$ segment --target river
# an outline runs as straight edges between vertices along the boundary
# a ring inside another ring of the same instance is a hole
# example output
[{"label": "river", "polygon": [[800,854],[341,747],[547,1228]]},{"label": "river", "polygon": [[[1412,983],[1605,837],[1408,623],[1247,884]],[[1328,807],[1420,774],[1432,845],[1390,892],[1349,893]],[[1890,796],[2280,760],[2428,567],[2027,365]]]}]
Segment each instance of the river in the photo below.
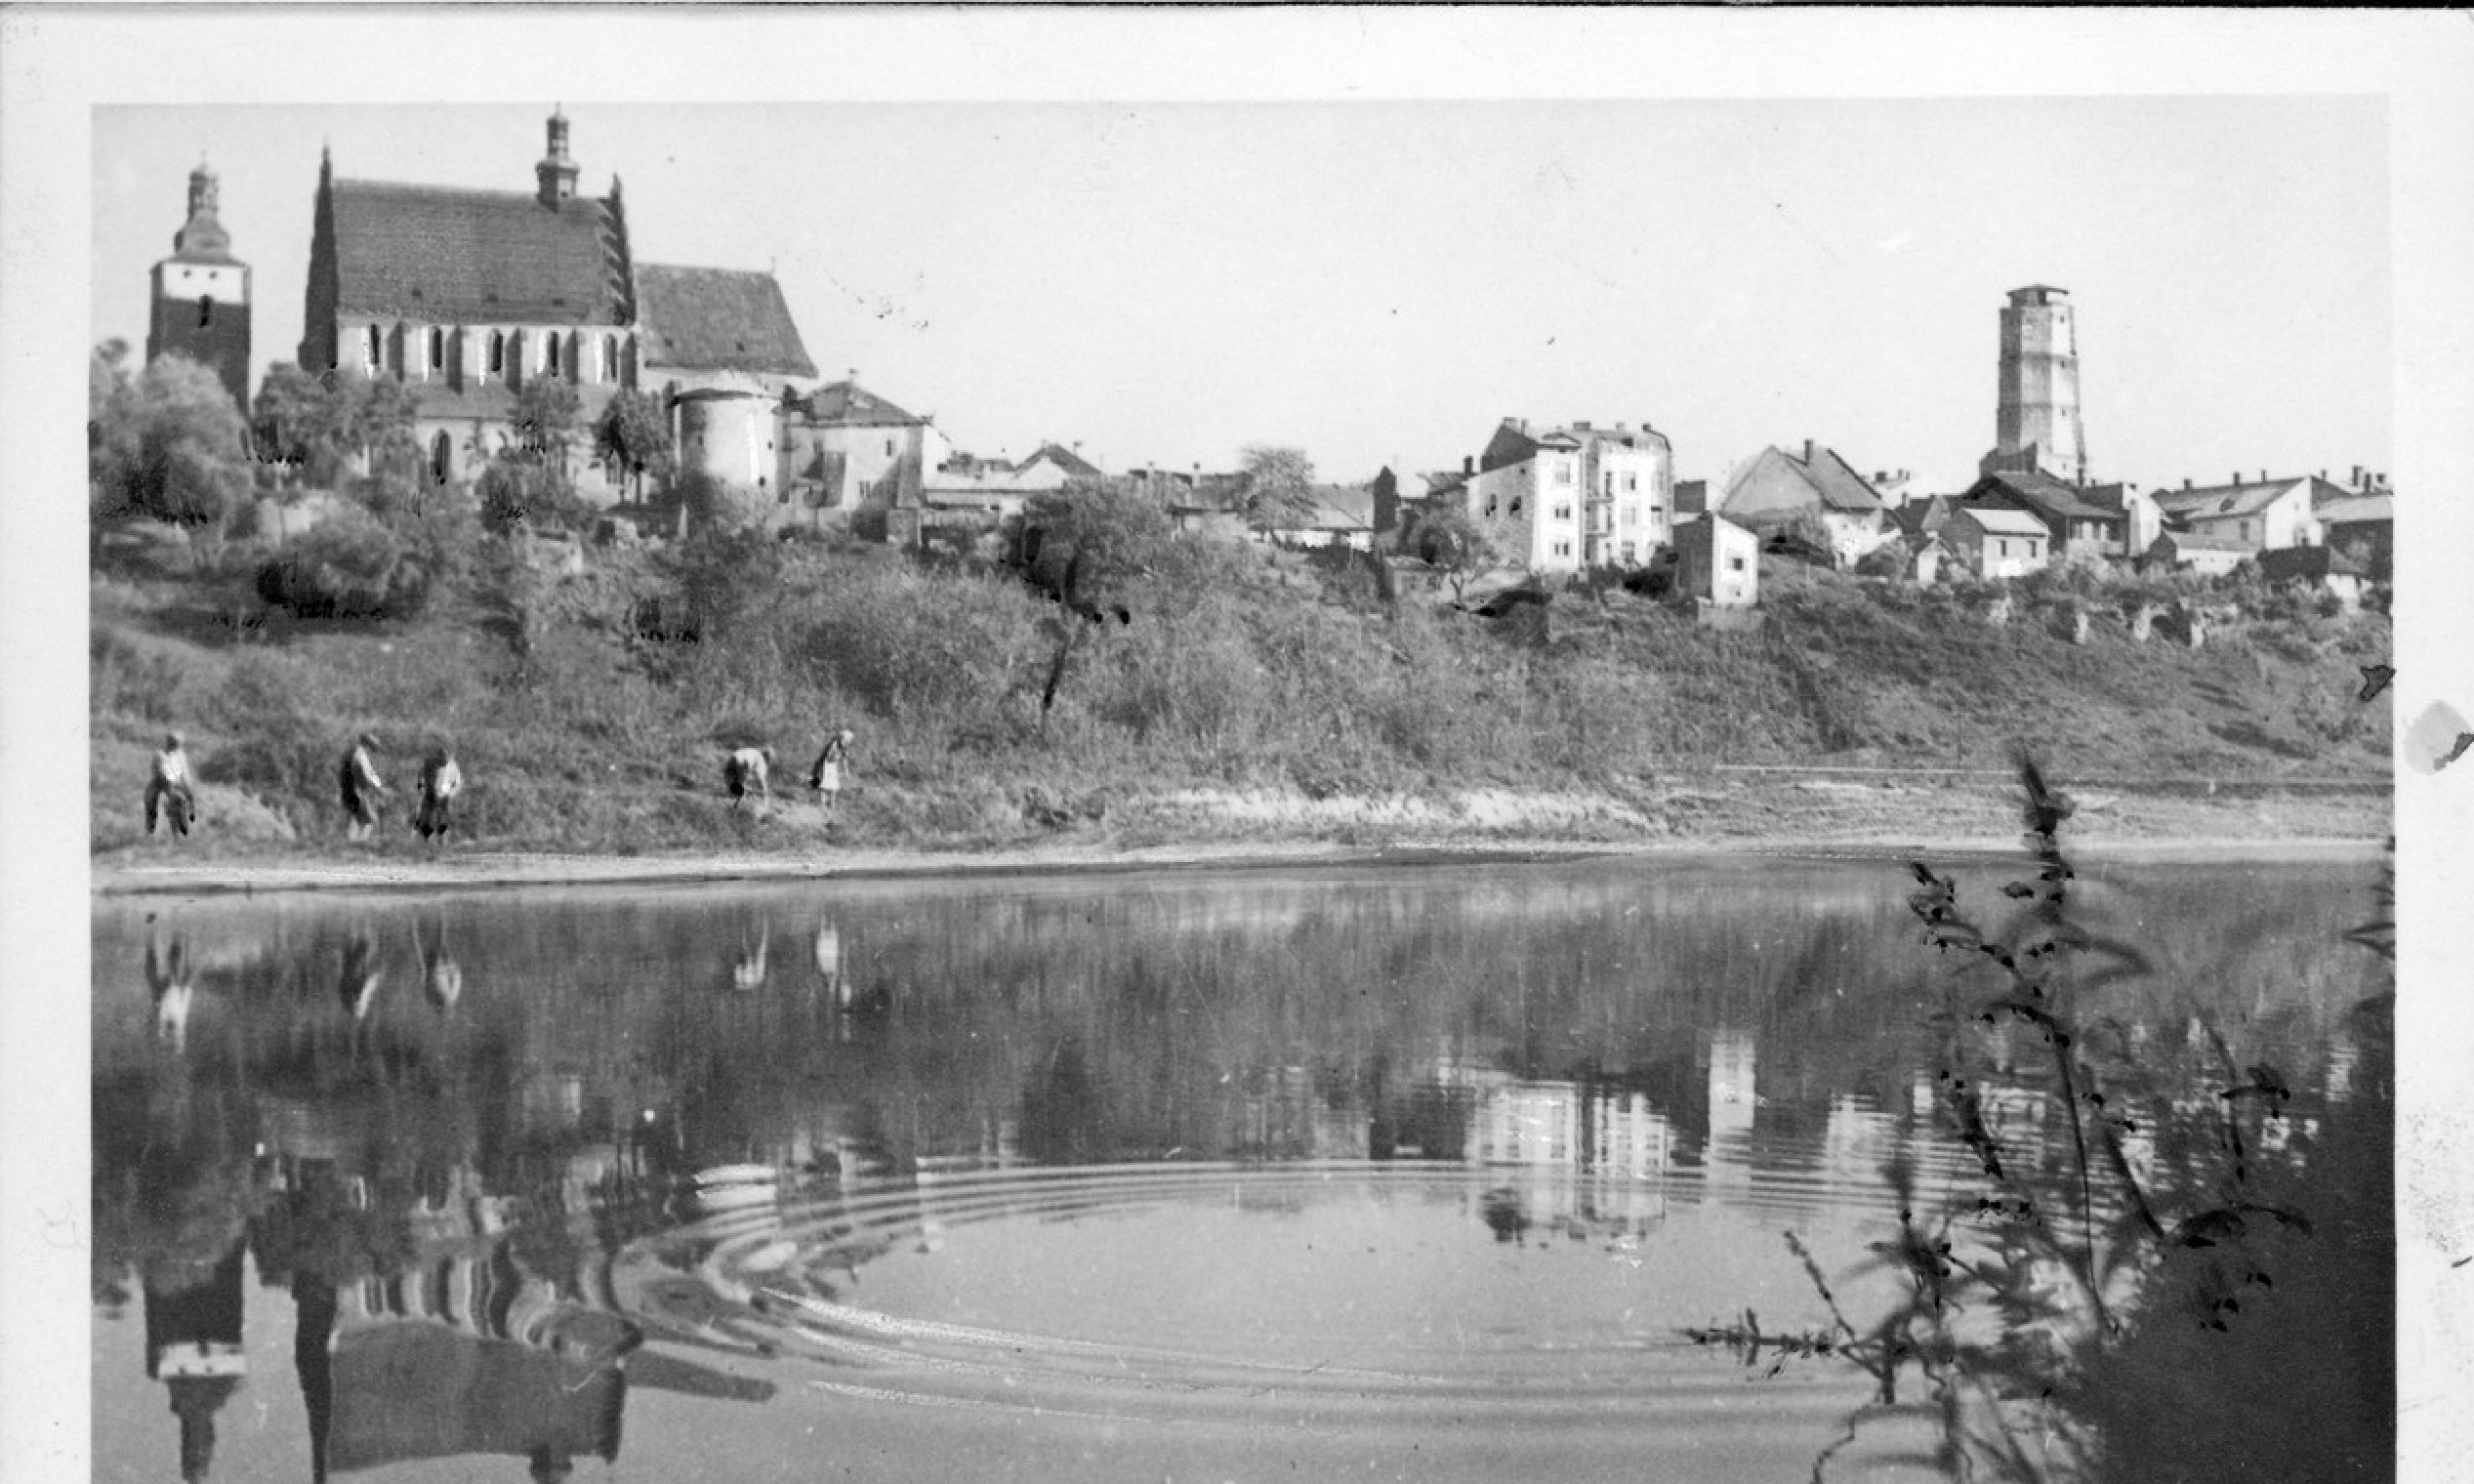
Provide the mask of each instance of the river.
[{"label": "river", "polygon": [[[1937,1076],[1963,1035],[2012,1159],[2050,1167],[2067,1144],[2049,1056],[2017,1026],[1964,1021],[1990,971],[1923,944],[1901,861],[1616,861],[368,895],[98,899],[93,910],[96,1233],[93,1374],[96,1479],[1805,1479],[1871,1386],[1844,1363],[1756,1359],[1684,1334],[1753,1313],[1769,1333],[1826,1328],[1830,1314],[1785,1235],[1794,1232],[1858,1319],[1895,1299],[1893,1279],[1859,1269],[1896,1223],[1893,1159],[1917,1171],[1913,1199],[1963,1199],[1981,1160],[1954,1133]],[[2208,1027],[2281,1067],[2304,1109],[2343,1103],[2368,957],[2343,934],[2371,915],[2375,862],[2114,865],[2074,883],[2090,922],[2145,949],[2151,971],[2104,989],[2103,1019],[2161,1075],[2150,1127],[2209,1098]],[[2017,862],[1956,862],[1962,904],[1995,919]]]}]

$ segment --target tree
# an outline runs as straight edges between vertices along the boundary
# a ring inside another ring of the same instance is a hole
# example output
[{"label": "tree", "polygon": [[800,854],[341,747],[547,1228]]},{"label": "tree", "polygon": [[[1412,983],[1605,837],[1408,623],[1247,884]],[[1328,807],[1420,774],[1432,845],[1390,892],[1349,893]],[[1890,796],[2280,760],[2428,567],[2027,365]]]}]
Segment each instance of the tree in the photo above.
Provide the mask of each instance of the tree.
[{"label": "tree", "polygon": [[658,399],[635,389],[621,389],[611,396],[593,429],[595,455],[624,472],[633,480],[633,497],[638,504],[643,501],[645,475],[650,474],[657,483],[667,483],[676,465],[668,419]]},{"label": "tree", "polygon": [[1462,506],[1447,499],[1430,504],[1415,516],[1402,534],[1402,552],[1443,570],[1451,586],[1456,603],[1462,600],[1468,579],[1497,564],[1501,558],[1490,539]]},{"label": "tree", "polygon": [[245,426],[226,388],[214,371],[178,355],[161,356],[124,386],[111,346],[105,346],[90,365],[90,513],[102,520],[136,515],[179,526],[215,545],[247,499],[250,487]]},{"label": "tree", "polygon": [[1266,445],[1249,445],[1241,453],[1242,482],[1236,510],[1249,526],[1265,532],[1314,510],[1315,470],[1308,456],[1300,449]]},{"label": "tree", "polygon": [[415,431],[419,393],[393,377],[344,376],[333,371],[312,375],[289,363],[271,365],[252,407],[252,435],[259,460],[293,472],[309,488],[333,490],[343,487],[358,464],[383,493],[362,490],[363,503],[381,504],[391,495],[420,489],[420,450]]},{"label": "tree", "polygon": [[567,464],[582,402],[573,385],[555,378],[537,378],[526,383],[517,396],[510,420],[513,436],[493,454],[479,482],[482,518],[491,529],[503,531],[520,521],[530,524],[577,524],[590,513],[576,497]]},{"label": "tree", "polygon": [[1024,518],[1029,561],[1031,580],[1048,590],[1061,592],[1067,565],[1079,555],[1081,585],[1095,590],[1158,570],[1176,536],[1164,509],[1140,493],[1116,481],[1074,479],[1055,492],[1031,496]]}]

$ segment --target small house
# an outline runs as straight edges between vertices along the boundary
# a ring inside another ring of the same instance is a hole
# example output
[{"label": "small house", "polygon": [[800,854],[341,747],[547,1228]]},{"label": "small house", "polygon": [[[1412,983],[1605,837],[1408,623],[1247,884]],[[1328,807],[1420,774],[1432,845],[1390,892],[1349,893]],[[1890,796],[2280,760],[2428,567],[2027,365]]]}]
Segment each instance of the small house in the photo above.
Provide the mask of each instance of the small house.
[{"label": "small house", "polygon": [[1751,531],[1719,515],[1705,514],[1675,526],[1673,547],[1677,558],[1673,593],[1694,599],[1704,606],[1725,609],[1753,607],[1758,599],[1759,538]]},{"label": "small house", "polygon": [[2050,559],[2050,532],[2041,518],[2025,510],[1999,505],[1963,505],[1953,510],[1940,532],[1943,543],[1957,556],[1956,568],[1985,579],[2013,579],[2046,566]]},{"label": "small house", "polygon": [[2316,513],[2326,533],[2327,544],[2345,552],[2371,582],[2390,582],[2393,569],[2393,496],[2386,493],[2333,500],[2318,507]]},{"label": "small house", "polygon": [[1991,473],[1982,477],[1960,497],[1960,505],[2000,506],[2033,514],[2046,529],[2047,550],[2053,557],[2081,561],[2129,555],[2126,543],[2127,513],[2118,501],[2110,507],[2094,498],[2091,492],[2040,471]]},{"label": "small house", "polygon": [[2367,575],[2364,569],[2343,551],[2326,546],[2290,547],[2258,554],[2257,560],[2262,579],[2272,584],[2297,583],[2337,596],[2348,611],[2358,607]]},{"label": "small house", "polygon": [[2167,530],[2153,542],[2143,555],[2143,565],[2153,568],[2173,569],[2187,568],[2202,576],[2214,577],[2228,574],[2253,555],[2249,546],[2234,538]]},{"label": "small house", "polygon": [[2313,479],[2306,477],[2245,483],[2237,473],[2231,485],[2156,491],[2154,497],[2168,526],[2200,535],[2232,538],[2253,552],[2322,543],[2322,521],[2313,510]]},{"label": "small house", "polygon": [[1815,519],[1827,532],[1832,564],[1844,569],[1887,539],[1894,528],[1889,511],[1863,476],[1832,450],[1807,439],[1799,457],[1773,446],[1760,452],[1735,473],[1716,508],[1730,520],[1765,535]]}]

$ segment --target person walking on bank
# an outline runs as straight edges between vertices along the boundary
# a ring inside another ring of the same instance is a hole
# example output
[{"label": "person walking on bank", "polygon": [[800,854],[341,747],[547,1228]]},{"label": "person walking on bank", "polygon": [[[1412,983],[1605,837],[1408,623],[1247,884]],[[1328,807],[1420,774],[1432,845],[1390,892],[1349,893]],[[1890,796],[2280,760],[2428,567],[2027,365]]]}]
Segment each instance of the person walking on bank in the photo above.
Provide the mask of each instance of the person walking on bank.
[{"label": "person walking on bank", "polygon": [[388,791],[376,771],[370,755],[379,745],[374,734],[361,733],[340,764],[338,780],[341,803],[347,815],[347,840],[358,841],[370,838],[377,823],[376,799]]},{"label": "person walking on bank", "polygon": [[811,770],[809,784],[818,794],[823,811],[828,818],[835,816],[842,780],[842,771],[849,758],[849,749],[856,735],[850,729],[844,728],[835,732],[824,745]]},{"label": "person walking on bank", "polygon": [[735,812],[741,808],[751,793],[769,800],[769,772],[774,752],[769,748],[744,747],[733,751],[725,762],[723,779]]},{"label": "person walking on bank", "polygon": [[191,767],[179,732],[165,735],[163,748],[154,755],[144,801],[146,833],[150,838],[155,830],[159,810],[163,813],[171,835],[185,838],[195,811]]},{"label": "person walking on bank", "polygon": [[424,762],[420,778],[421,799],[415,821],[415,828],[424,840],[443,840],[450,828],[452,804],[463,787],[460,769],[450,746],[441,745],[430,752]]}]

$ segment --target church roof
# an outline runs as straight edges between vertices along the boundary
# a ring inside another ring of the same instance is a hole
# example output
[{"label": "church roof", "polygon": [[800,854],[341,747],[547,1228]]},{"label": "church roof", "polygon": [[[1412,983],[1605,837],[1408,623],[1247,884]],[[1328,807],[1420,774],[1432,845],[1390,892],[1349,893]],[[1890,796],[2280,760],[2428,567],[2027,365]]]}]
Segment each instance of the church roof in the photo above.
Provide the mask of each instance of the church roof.
[{"label": "church roof", "polygon": [[725,269],[638,264],[635,275],[645,364],[705,370],[729,370],[808,378],[816,376],[776,279],[769,273]]},{"label": "church roof", "polygon": [[338,271],[338,312],[400,316],[435,322],[626,324],[630,318],[623,220],[603,201],[579,197],[548,208],[532,194],[335,179],[330,189]]}]

